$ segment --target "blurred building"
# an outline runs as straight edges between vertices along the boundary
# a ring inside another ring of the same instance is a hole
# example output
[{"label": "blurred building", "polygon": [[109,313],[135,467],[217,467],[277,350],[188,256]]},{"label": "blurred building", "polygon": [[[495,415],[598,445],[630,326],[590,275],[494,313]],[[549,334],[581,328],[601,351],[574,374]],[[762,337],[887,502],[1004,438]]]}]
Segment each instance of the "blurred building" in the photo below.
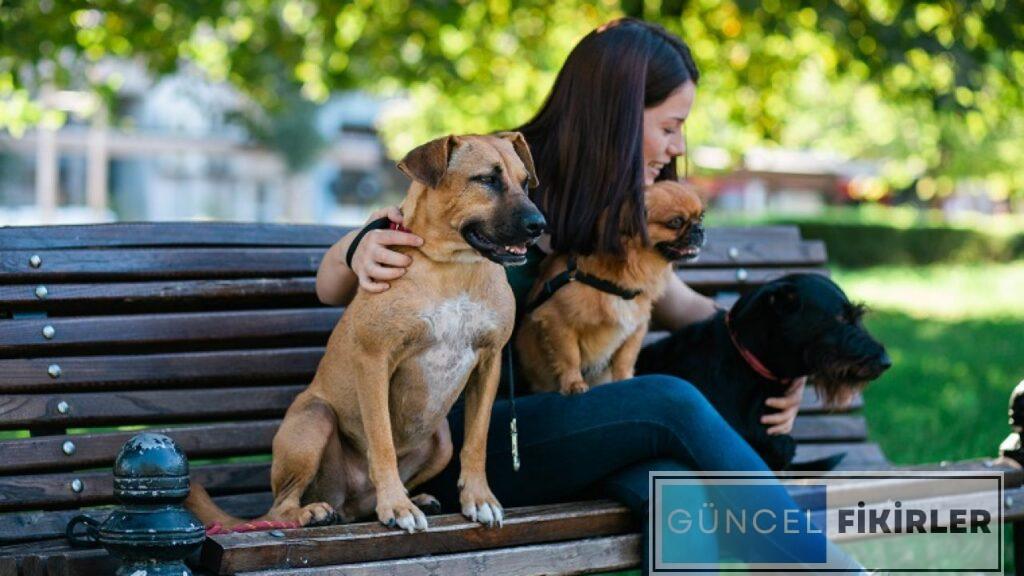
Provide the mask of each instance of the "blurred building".
[{"label": "blurred building", "polygon": [[317,108],[311,125],[325,144],[308,168],[292,173],[282,154],[255,144],[239,119],[244,101],[226,85],[209,83],[196,74],[184,72],[153,82],[138,68],[121,65],[118,71],[124,79],[112,120],[101,111],[86,115],[97,108],[88,93],[44,92],[43,99],[52,107],[69,112],[67,123],[58,130],[38,129],[18,138],[0,134],[0,225],[115,221],[216,219],[221,220],[352,223],[362,221],[371,206],[383,204],[401,186],[373,127],[384,102],[359,93],[339,94]]},{"label": "blurred building", "polygon": [[812,214],[820,212],[827,206],[852,202],[871,196],[870,188],[878,179],[880,168],[873,162],[848,159],[832,153],[801,150],[754,148],[745,153],[738,166],[732,167],[725,151],[712,148],[697,148],[694,152],[694,163],[709,172],[700,178],[708,192],[713,209],[755,215],[767,212],[780,212],[792,214]]}]

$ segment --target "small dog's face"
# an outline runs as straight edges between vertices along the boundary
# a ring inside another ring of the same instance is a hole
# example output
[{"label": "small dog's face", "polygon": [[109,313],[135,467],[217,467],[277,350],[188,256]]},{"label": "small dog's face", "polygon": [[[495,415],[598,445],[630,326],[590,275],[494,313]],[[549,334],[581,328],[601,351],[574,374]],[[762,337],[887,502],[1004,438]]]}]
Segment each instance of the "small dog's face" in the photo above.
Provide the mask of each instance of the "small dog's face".
[{"label": "small dog's face", "polygon": [[505,132],[490,136],[450,136],[432,141],[413,150],[398,165],[402,171],[427,187],[426,198],[418,201],[432,203],[431,211],[445,218],[458,238],[484,257],[503,265],[519,265],[525,263],[527,246],[536,241],[547,225],[544,217],[527,196],[528,188],[538,183],[529,149],[522,135],[517,132]]},{"label": "small dog's face", "polygon": [[752,344],[765,351],[763,360],[773,366],[777,363],[782,369],[776,373],[783,377],[810,376],[810,380],[829,406],[847,405],[855,394],[886,371],[892,363],[883,345],[873,338],[862,324],[863,306],[852,303],[838,286],[826,277],[814,274],[792,274],[768,284],[737,302],[733,319],[737,326],[744,324]]},{"label": "small dog's face", "polygon": [[648,186],[645,191],[645,201],[647,217],[647,230],[651,242],[662,256],[669,261],[693,260],[698,257],[705,240],[703,221],[703,202],[692,186],[680,182],[670,181],[662,181]]}]

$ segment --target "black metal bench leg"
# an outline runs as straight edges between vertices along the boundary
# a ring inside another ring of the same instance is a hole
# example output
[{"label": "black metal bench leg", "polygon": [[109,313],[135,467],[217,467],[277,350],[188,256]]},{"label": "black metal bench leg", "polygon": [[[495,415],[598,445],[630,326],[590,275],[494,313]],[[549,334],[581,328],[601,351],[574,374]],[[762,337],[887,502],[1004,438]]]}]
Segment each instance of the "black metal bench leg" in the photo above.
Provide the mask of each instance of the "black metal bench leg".
[{"label": "black metal bench leg", "polygon": [[1012,526],[1014,570],[1016,576],[1024,576],[1024,522],[1013,522]]}]

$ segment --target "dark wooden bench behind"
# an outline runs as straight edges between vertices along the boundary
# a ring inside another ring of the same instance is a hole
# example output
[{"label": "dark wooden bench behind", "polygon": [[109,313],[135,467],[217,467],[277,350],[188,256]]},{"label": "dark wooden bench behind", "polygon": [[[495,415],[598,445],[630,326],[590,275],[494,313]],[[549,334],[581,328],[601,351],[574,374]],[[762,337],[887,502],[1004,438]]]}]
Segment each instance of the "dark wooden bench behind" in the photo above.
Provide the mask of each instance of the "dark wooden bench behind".
[{"label": "dark wooden bench behind", "polygon": [[[109,561],[98,551],[69,554],[62,538],[66,522],[77,513],[112,503],[111,464],[121,444],[142,427],[157,428],[174,438],[191,459],[193,478],[201,481],[226,509],[241,516],[261,514],[269,505],[269,448],[281,415],[314,373],[328,335],[343,311],[317,303],[314,276],[323,252],[347,230],[335,227],[212,223],[170,223],[16,228],[0,228],[0,557],[15,558],[23,573],[86,573]],[[751,229],[713,228],[701,260],[680,270],[683,279],[700,291],[725,298],[791,271],[825,272],[826,253],[821,243],[801,240],[795,227],[761,227]],[[866,425],[859,414],[825,414],[812,394],[793,432],[799,441],[798,461],[848,451],[846,466],[884,466],[886,462],[876,445],[866,443]],[[509,512],[527,527],[518,543],[566,539],[564,534],[529,529],[531,513],[559,517],[551,526],[575,525],[575,538],[589,530],[563,508]],[[375,544],[349,560],[404,556]],[[215,568],[227,570],[233,557],[230,550],[213,553]],[[465,550],[434,537],[436,552]],[[625,521],[621,508],[605,503],[618,513],[617,527]],[[509,529],[493,538],[513,538]],[[485,547],[501,546],[507,541],[495,540]]]}]

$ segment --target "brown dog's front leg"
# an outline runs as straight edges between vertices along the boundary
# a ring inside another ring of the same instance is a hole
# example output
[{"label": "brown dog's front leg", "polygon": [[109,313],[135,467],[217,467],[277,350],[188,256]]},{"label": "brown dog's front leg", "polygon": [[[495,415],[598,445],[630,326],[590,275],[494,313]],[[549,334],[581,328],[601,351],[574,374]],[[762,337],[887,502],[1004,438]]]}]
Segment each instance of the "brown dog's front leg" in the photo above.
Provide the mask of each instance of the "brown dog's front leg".
[{"label": "brown dog's front leg", "polygon": [[486,476],[486,452],[488,432],[491,413],[500,378],[501,348],[492,348],[482,351],[473,375],[466,389],[465,438],[460,454],[461,472],[458,483],[462,514],[472,520],[491,526],[503,523],[503,509],[491,491]]},{"label": "brown dog's front leg", "polygon": [[410,501],[399,474],[388,403],[389,389],[389,377],[386,357],[364,352],[362,360],[353,366],[356,378],[357,398],[367,446],[370,477],[377,494],[376,512],[380,521],[389,526],[397,526],[411,533],[418,529],[424,531],[427,527],[426,516]]},{"label": "brown dog's front leg", "polygon": [[647,331],[647,327],[646,323],[641,323],[641,325],[629,336],[615,352],[611,359],[611,365],[612,381],[618,381],[629,379],[634,376],[635,365]]},{"label": "brown dog's front leg", "polygon": [[564,395],[578,394],[586,392],[589,388],[583,378],[581,368],[582,362],[578,337],[574,329],[561,322],[546,322],[544,326],[546,349],[549,364],[557,377],[560,393]]}]

